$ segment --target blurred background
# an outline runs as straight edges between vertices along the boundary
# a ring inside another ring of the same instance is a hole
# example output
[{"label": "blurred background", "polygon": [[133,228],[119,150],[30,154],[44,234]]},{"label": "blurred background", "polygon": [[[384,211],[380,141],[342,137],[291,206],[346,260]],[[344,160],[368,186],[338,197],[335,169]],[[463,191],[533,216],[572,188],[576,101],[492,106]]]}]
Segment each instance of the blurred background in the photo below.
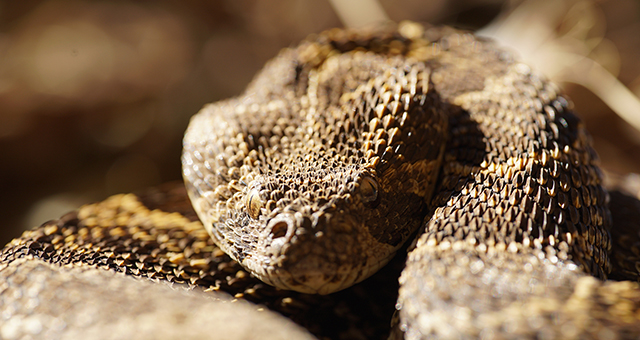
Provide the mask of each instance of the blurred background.
[{"label": "blurred background", "polygon": [[[346,24],[373,17],[366,8],[339,16],[328,0],[158,0],[154,1],[0,0],[0,217],[0,243],[4,244],[22,231],[84,204],[121,192],[127,192],[181,178],[180,162],[181,138],[190,116],[206,103],[239,94],[263,64],[283,47],[291,46],[310,33]],[[500,40],[556,81],[568,92],[592,134],[604,167],[612,174],[640,173],[640,133],[618,115],[639,127],[640,109],[636,96],[640,94],[640,2],[636,0],[531,0],[527,1],[481,0],[379,0],[378,6],[391,20],[411,19],[475,30]]]}]

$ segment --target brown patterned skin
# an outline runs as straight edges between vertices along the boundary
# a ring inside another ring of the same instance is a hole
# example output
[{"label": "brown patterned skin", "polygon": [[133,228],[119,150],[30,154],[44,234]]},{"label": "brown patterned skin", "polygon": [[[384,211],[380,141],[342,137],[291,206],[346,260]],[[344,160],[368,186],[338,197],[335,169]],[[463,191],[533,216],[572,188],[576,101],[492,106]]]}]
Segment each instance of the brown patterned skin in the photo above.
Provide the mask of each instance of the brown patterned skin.
[{"label": "brown patterned skin", "polygon": [[[586,273],[584,269],[571,260],[561,260],[561,252],[552,248],[526,248],[519,245],[511,249],[498,245],[482,248],[463,242],[428,244],[428,233],[423,234],[410,254],[400,280],[401,284],[399,300],[392,339],[422,339],[426,338],[449,339],[472,338],[516,339],[637,339],[640,335],[640,290],[638,285],[640,236],[640,191],[633,191],[628,180],[610,180],[611,198],[612,227],[611,232],[611,280],[601,281]],[[635,176],[627,176],[631,181]]]},{"label": "brown patterned skin", "polygon": [[[277,287],[308,293],[326,294],[346,288],[368,277],[386,263],[423,221],[428,201],[434,189],[447,134],[446,116],[447,108],[431,85],[431,70],[426,64],[405,58],[402,54],[351,51],[349,36],[337,31],[335,37],[330,33],[283,52],[266,66],[241,97],[209,105],[193,117],[184,139],[183,173],[194,207],[203,223],[221,249],[259,278]],[[391,49],[400,37],[390,32],[381,36],[383,49]],[[363,36],[366,49],[376,36]],[[409,46],[399,45],[406,53]]]},{"label": "brown patterned skin", "polygon": [[429,247],[461,240],[488,252],[487,247],[543,249],[548,256],[575,262],[585,271],[604,278],[609,271],[610,217],[595,155],[582,122],[573,114],[571,102],[560,94],[558,88],[496,46],[470,34],[445,28],[427,28],[411,22],[367,31],[329,31],[284,51],[267,65],[241,97],[209,105],[193,118],[184,138],[183,171],[189,193],[199,217],[220,248],[262,280],[283,289],[324,294],[343,289],[369,276],[388,260],[422,222],[428,209],[432,210],[423,238]]},{"label": "brown patterned skin", "polygon": [[113,272],[98,270],[89,266],[61,267],[57,264],[46,263],[31,256],[26,256],[10,263],[0,271],[2,281],[0,297],[3,315],[0,325],[0,337],[7,340],[18,339],[149,339],[254,339],[258,333],[261,339],[279,340],[286,339],[315,339],[308,331],[276,313],[270,313],[251,303],[232,299],[226,294],[196,290],[173,289],[164,284],[159,284],[146,280],[138,280]]},{"label": "brown patterned skin", "polygon": [[[163,306],[172,306],[174,300],[187,299],[188,306],[178,305],[185,318],[206,319],[190,314],[215,308],[225,315],[225,305],[210,306],[212,300],[245,300],[259,305],[252,308],[268,314],[270,310],[291,319],[320,339],[386,339],[398,289],[397,280],[404,260],[398,259],[365,282],[328,296],[312,295],[277,289],[253,277],[214,244],[192,209],[183,184],[175,182],[137,194],[115,195],[101,202],[87,205],[25,233],[6,245],[0,253],[0,312],[4,316],[0,323],[0,338],[13,339],[3,333],[4,320],[16,320],[16,325],[42,324],[41,334],[51,334],[51,338],[80,338],[103,339],[130,338],[175,339],[174,334],[184,334],[185,339],[238,339],[226,331],[214,332],[208,336],[192,336],[194,324],[184,323],[167,324],[163,333],[153,319],[154,312],[164,316]],[[115,314],[127,318],[141,317],[136,312],[144,313],[152,319],[136,328],[130,325],[129,334],[104,332],[108,328],[122,325],[120,318],[104,317]],[[191,298],[149,287],[164,283],[193,290]],[[91,322],[74,322],[83,311],[92,312],[91,308],[105,309],[91,315]],[[110,296],[122,296],[121,290],[127,290],[126,298],[115,298],[118,303],[92,303],[89,307],[83,300],[97,301],[114,300]],[[148,286],[121,282],[126,276],[137,278]],[[262,322],[249,314],[241,318],[245,323]],[[247,338],[261,339],[266,335],[254,327],[256,332]],[[32,334],[25,327],[16,339]],[[164,299],[153,308],[144,306],[154,301]],[[82,290],[82,299],[74,293],[78,288]],[[139,291],[146,291],[139,299],[135,298]],[[246,324],[239,322],[234,326],[247,328]],[[119,274],[105,277],[106,271]],[[76,281],[95,282],[91,286]],[[232,308],[228,312],[234,315],[238,312]],[[200,304],[191,303],[199,298]],[[299,333],[294,327],[293,334]]]},{"label": "brown patterned skin", "polygon": [[[637,244],[637,223],[610,234],[612,223],[596,157],[582,123],[573,115],[571,102],[550,83],[489,41],[448,28],[432,28],[410,23],[360,31],[332,30],[311,38],[295,48],[286,49],[259,74],[243,96],[207,106],[193,119],[184,139],[183,170],[188,192],[201,221],[219,247],[265,282],[287,289],[324,294],[343,289],[369,276],[385,263],[418,228],[423,227],[400,279],[397,326],[391,336],[411,338],[630,338],[640,336],[640,291],[636,283],[599,281],[590,275],[605,279],[613,266],[615,277],[637,278],[637,263],[623,251],[613,252],[614,265],[609,256],[611,245]],[[48,262],[107,268],[140,277],[235,292],[236,296],[264,303],[276,311],[288,304],[306,311],[300,319],[322,337],[337,321],[315,326],[314,311],[352,318],[368,310],[378,316],[355,320],[367,325],[391,310],[363,303],[363,297],[379,302],[396,287],[370,286],[380,275],[326,298],[270,288],[248,275],[209,241],[199,224],[182,215],[146,210],[154,199],[119,196],[26,234],[9,244],[2,252],[2,263],[12,263],[19,257],[32,256]],[[345,332],[328,337],[385,336],[385,331],[356,332],[349,326]],[[184,199],[168,198],[163,210],[184,206]],[[327,300],[332,308],[320,308]],[[267,296],[277,297],[273,305]]]},{"label": "brown patterned skin", "polygon": [[[95,339],[134,338],[173,339],[180,333],[184,339],[193,334],[194,320],[219,325],[197,313],[210,313],[215,317],[237,313],[234,308],[227,312],[225,303],[212,305],[215,301],[231,299],[217,294],[224,291],[238,300],[246,300],[268,308],[291,319],[320,339],[386,339],[398,291],[398,278],[405,259],[400,255],[372,277],[343,291],[325,296],[304,294],[277,289],[254,278],[215,246],[191,209],[184,187],[179,183],[173,183],[139,194],[116,195],[96,204],[88,205],[25,233],[5,246],[0,253],[0,311],[3,317],[0,332],[4,338],[38,337],[47,333],[53,338],[91,338]],[[632,338],[640,333],[639,313],[640,293],[637,283],[589,280],[589,276],[582,275],[581,284],[575,286],[539,285],[546,292],[543,297],[523,293],[523,301],[500,313],[490,313],[494,325],[508,324],[518,312],[527,311],[536,328],[529,328],[529,337],[547,335],[552,338],[548,330],[567,328],[574,338]],[[614,226],[613,233],[613,259],[624,259],[620,262],[613,261],[612,277],[636,281],[638,277],[640,238],[640,200],[614,191],[611,204]],[[436,307],[445,312],[455,296],[469,304],[495,293],[480,290],[471,295],[456,290],[449,299]],[[183,287],[194,290],[191,297],[152,287],[161,283],[171,283],[175,288]],[[494,338],[526,338],[522,332],[513,334],[515,329],[507,327],[492,333]],[[185,323],[171,317],[159,326],[155,312],[165,319],[168,312],[164,308],[176,308],[175,313],[192,321]],[[275,322],[245,314],[239,324],[227,319],[225,323],[244,328],[245,323]],[[523,274],[522,268],[512,267],[513,271],[504,277],[504,283],[516,283]],[[208,326],[194,338],[234,338],[224,331],[213,332],[205,336]],[[89,319],[78,319],[81,310],[91,312]],[[578,323],[565,324],[566,317],[573,317]],[[128,283],[126,276],[138,278],[138,283]],[[261,340],[265,334],[258,331],[252,336]],[[474,326],[473,320],[462,320],[464,325]],[[292,327],[278,321],[278,327]],[[469,337],[477,337],[477,333],[469,332]],[[471,282],[479,278],[470,274]],[[441,329],[446,330],[446,323],[442,322]],[[122,317],[113,318],[114,313]]]}]

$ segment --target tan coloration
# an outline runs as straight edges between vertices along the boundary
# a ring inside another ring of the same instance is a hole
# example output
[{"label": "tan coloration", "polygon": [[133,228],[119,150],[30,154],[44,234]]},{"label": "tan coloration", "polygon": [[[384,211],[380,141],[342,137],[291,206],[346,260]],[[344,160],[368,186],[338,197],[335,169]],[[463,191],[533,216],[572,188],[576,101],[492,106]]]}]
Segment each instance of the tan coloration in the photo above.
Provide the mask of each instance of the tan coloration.
[{"label": "tan coloration", "polygon": [[[400,318],[408,339],[417,339],[432,335],[444,338],[496,336],[507,326],[509,338],[533,337],[548,333],[553,337],[566,338],[570,336],[561,332],[576,315],[569,311],[563,320],[563,311],[558,309],[567,298],[562,289],[571,289],[585,272],[605,279],[610,270],[609,251],[611,244],[609,232],[611,220],[607,206],[607,194],[601,186],[601,174],[583,124],[572,114],[572,104],[560,94],[557,88],[525,65],[509,61],[501,64],[500,72],[492,72],[477,82],[474,76],[467,84],[474,84],[475,89],[455,89],[458,69],[453,76],[442,76],[442,85],[434,84],[443,93],[451,93],[451,103],[463,110],[450,115],[451,134],[445,154],[440,188],[432,203],[434,211],[409,258],[403,275],[399,299]],[[512,310],[545,302],[546,297],[559,303],[531,312],[532,318],[548,318],[548,314],[560,315],[556,320],[558,328],[547,327],[547,323],[517,318]],[[459,66],[468,74],[478,72],[473,65],[482,55],[477,55]],[[464,51],[475,47],[475,42],[460,39],[456,46]],[[595,332],[592,328],[575,329],[579,337]],[[471,304],[464,292],[482,297]],[[442,75],[453,71],[443,68]],[[537,327],[536,322],[546,328]]]},{"label": "tan coloration", "polygon": [[389,261],[395,252],[420,225],[426,212],[426,202],[433,193],[442,158],[447,132],[446,107],[431,86],[431,70],[426,64],[404,56],[412,42],[389,30],[381,42],[370,36],[362,36],[362,49],[352,46],[358,32],[331,31],[295,48],[282,51],[251,83],[243,96],[207,106],[193,118],[184,138],[183,174],[196,211],[213,238],[222,249],[260,279],[279,288],[296,290],[302,292],[326,294],[346,288],[368,277]]},{"label": "tan coloration", "polygon": [[[345,271],[336,270],[331,257],[305,257],[309,253],[337,254],[323,239],[333,227],[344,231],[338,239],[373,247],[381,244],[400,245],[416,224],[386,219],[384,232],[378,233],[375,224],[351,225],[363,219],[388,215],[378,206],[350,212],[364,201],[339,200],[346,195],[357,197],[348,187],[352,182],[332,182],[328,189],[306,176],[321,171],[326,179],[343,178],[345,164],[367,163],[367,167],[355,169],[354,190],[368,177],[379,182],[381,197],[392,196],[404,206],[403,216],[425,203],[433,213],[427,217],[425,229],[408,259],[399,296],[400,321],[409,338],[437,335],[445,338],[490,336],[509,325],[502,315],[530,297],[529,307],[544,300],[532,281],[555,290],[552,301],[566,301],[563,289],[570,291],[586,273],[605,279],[610,270],[611,219],[596,156],[583,125],[572,111],[572,104],[554,85],[489,42],[449,28],[425,28],[409,23],[369,31],[331,30],[282,53],[265,67],[242,97],[214,105],[195,116],[185,136],[184,177],[199,214],[218,245],[264,281],[285,288],[324,293],[351,283],[351,277],[333,285],[318,275],[343,276],[351,270],[356,282],[373,262],[360,249],[347,246],[337,257]],[[303,225],[306,218],[324,211],[321,203],[331,200],[345,214],[337,223]],[[556,336],[572,336],[541,328],[527,321],[508,330],[512,337],[535,336],[547,331]],[[255,188],[260,188],[262,214],[256,217],[243,203]],[[471,296],[484,295],[487,301],[467,311]],[[224,177],[236,166],[246,166],[236,181]],[[568,325],[577,314],[569,311],[559,324]],[[272,238],[274,228],[285,230],[284,240]],[[551,311],[534,308],[533,314],[543,318]],[[299,231],[320,236],[295,238]],[[593,334],[593,329],[583,328],[575,334]],[[406,119],[426,116],[409,125]],[[548,308],[562,314],[556,303]],[[382,252],[374,263],[390,255]],[[415,135],[425,138],[414,145]],[[505,292],[491,292],[502,285]],[[432,197],[437,173],[440,177]],[[390,150],[389,144],[404,145]],[[321,192],[321,201],[312,196]]]},{"label": "tan coloration", "polygon": [[[396,261],[395,268],[387,268],[364,283],[330,296],[309,295],[277,289],[263,283],[246,272],[219,249],[197,219],[182,183],[174,183],[148,191],[141,195],[116,195],[96,204],[87,205],[56,220],[45,223],[41,227],[28,231],[5,246],[0,253],[0,313],[11,312],[16,319],[27,324],[29,320],[41,320],[43,332],[60,332],[53,324],[47,324],[51,310],[73,296],[75,290],[82,290],[82,299],[71,301],[64,317],[72,318],[78,308],[89,308],[83,299],[96,302],[90,305],[99,312],[117,316],[128,310],[133,321],[137,310],[152,318],[155,313],[162,314],[169,311],[144,307],[154,300],[162,300],[165,293],[171,301],[184,298],[164,290],[156,291],[153,284],[168,283],[173,287],[194,290],[199,305],[190,304],[178,308],[177,313],[184,308],[193,309],[193,313],[215,309],[224,313],[226,306],[210,305],[212,298],[220,299],[220,292],[261,305],[253,309],[273,310],[303,326],[319,338],[338,338],[353,337],[371,339],[384,339],[389,328],[389,321],[397,295],[397,283],[401,262]],[[180,324],[167,323],[165,328],[158,328],[157,324],[141,316],[139,327],[134,327],[135,323],[128,323],[120,338],[136,338],[141,330],[149,331],[152,337],[154,329],[166,331],[165,338],[172,338],[171,334],[192,334],[195,327],[191,321]],[[38,293],[40,304],[37,309],[32,309],[33,299],[30,294],[14,293],[28,291],[33,284],[49,294]],[[100,289],[104,285],[118,291],[123,289],[130,298],[117,300],[121,305],[109,303],[114,293],[110,288]],[[125,324],[125,320],[117,321],[108,319],[97,323],[94,329]],[[140,285],[123,282],[125,275],[145,281]],[[208,320],[206,316],[187,313],[185,317],[194,320]],[[69,331],[75,334],[83,334],[81,329],[68,323]],[[28,275],[35,267],[42,268],[44,275]],[[157,306],[171,306],[172,302],[158,301]],[[151,289],[152,293],[138,294],[139,289]],[[105,333],[101,339],[110,339],[110,333]],[[24,281],[16,282],[19,272]],[[95,282],[94,286],[86,287],[86,282]],[[69,273],[66,268],[78,268]],[[261,331],[253,335],[264,336]],[[116,277],[107,272],[119,273]],[[125,331],[132,333],[124,337]],[[0,333],[3,339],[8,337]]]},{"label": "tan coloration", "polygon": [[[265,67],[241,97],[208,106],[193,118],[184,140],[183,168],[185,180],[199,216],[219,246],[260,279],[277,287],[322,294],[338,290],[364,279],[384,263],[415,229],[429,202],[441,167],[440,185],[430,208],[435,209],[425,236],[436,243],[448,238],[488,246],[518,242],[535,249],[550,247],[550,255],[577,262],[583,269],[603,278],[609,270],[608,258],[610,217],[605,205],[606,196],[585,129],[572,112],[571,103],[548,81],[491,44],[472,35],[447,28],[422,28],[410,22],[397,29],[391,26],[374,31],[331,30],[282,53]],[[373,180],[379,187],[379,198],[370,199],[358,189],[363,185],[367,193]]]},{"label": "tan coloration", "polygon": [[[195,298],[188,297],[187,308],[180,301],[175,309],[170,301],[185,300],[184,296],[141,282],[139,287],[121,275],[110,275],[107,271],[124,273],[144,281],[174,283],[174,287],[187,287],[211,293],[223,290],[236,298],[258,303],[291,318],[320,338],[385,339],[397,291],[397,277],[404,259],[399,258],[369,279],[344,291],[326,296],[309,295],[277,290],[252,277],[214,245],[203,229],[191,228],[195,214],[191,209],[183,187],[176,184],[138,195],[118,195],[103,202],[82,208],[84,218],[95,222],[101,215],[102,225],[115,225],[111,227],[84,227],[84,220],[77,219],[77,213],[66,214],[61,220],[51,221],[11,242],[0,252],[0,299],[3,313],[12,312],[12,322],[5,332],[31,332],[38,329],[49,334],[84,334],[102,327],[116,327],[121,333],[99,332],[107,340],[113,334],[128,338],[135,336],[180,334],[184,337],[214,321],[192,326],[210,313],[209,308],[226,313],[226,306],[209,305],[220,296],[199,292]],[[491,329],[496,338],[507,337],[517,329],[498,325],[538,325],[531,329],[521,328],[514,338],[545,334],[547,329],[588,337],[613,334],[612,338],[628,338],[640,333],[637,328],[638,285],[630,282],[613,283],[591,280],[572,266],[559,282],[553,276],[545,281],[532,281],[533,265],[517,265],[519,257],[508,261],[479,262],[466,254],[436,262],[433,268],[439,268],[436,278],[445,277],[448,269],[455,271],[455,279],[439,281],[449,298],[437,306],[441,310],[426,309],[418,303],[416,312],[445,316],[449,306],[460,300],[464,306],[479,305],[478,312],[487,307],[478,301],[507,301],[507,309],[481,314],[463,314],[467,309],[457,309],[458,315],[468,315],[462,330]],[[624,245],[638,236],[640,216],[639,200],[614,191],[612,198],[614,225],[625,225],[613,231],[613,245]],[[89,329],[70,323],[61,331],[59,320],[86,314],[78,308],[92,308],[96,312],[131,316],[116,320],[96,316],[97,323]],[[627,249],[614,246],[613,259],[625,259],[620,265],[614,260],[612,276],[627,275],[634,279],[638,276],[633,264],[633,245]],[[458,289],[469,283],[483,283],[477,274],[482,272],[485,264],[494,268],[492,279],[499,284],[471,289]],[[164,322],[158,326],[156,314],[179,313],[184,308],[188,309],[183,323]],[[524,289],[523,300],[509,302],[507,297],[495,293],[494,286],[506,291]],[[493,249],[493,258],[515,258],[503,249]],[[442,253],[450,257],[451,250],[461,246],[441,243]],[[560,272],[553,263],[545,260],[544,270],[554,273]],[[431,287],[434,281],[416,277],[421,287]],[[59,305],[78,303],[61,315]],[[30,292],[39,288],[37,309]],[[559,316],[572,323],[560,323],[552,317]],[[447,322],[443,322],[436,327],[443,331],[447,329]],[[185,263],[200,270],[186,270]],[[482,318],[482,322],[472,322],[476,316]],[[35,267],[42,275],[32,275]],[[47,310],[58,311],[53,317]],[[520,282],[535,282],[529,286]],[[540,261],[529,257],[534,264]],[[224,324],[233,325],[231,319]]]},{"label": "tan coloration", "polygon": [[[167,285],[154,284],[146,280],[137,280],[110,272],[93,270],[89,267],[61,268],[31,257],[25,257],[9,264],[0,271],[0,304],[3,308],[3,321],[0,325],[0,338],[5,339],[26,339],[30,338],[55,339],[240,339],[312,339],[315,338],[289,320],[275,313],[262,310],[257,306],[247,302],[234,300],[226,294],[218,292],[187,291],[171,289]],[[16,298],[20,297],[25,303],[17,305]]]},{"label": "tan coloration", "polygon": [[[634,282],[604,282],[586,275],[574,265],[538,250],[528,251],[519,245],[514,248],[501,246],[487,247],[483,253],[461,242],[440,244],[438,255],[430,255],[433,251],[426,247],[420,247],[410,255],[420,263],[419,272],[407,270],[403,275],[404,284],[401,293],[412,298],[403,300],[402,310],[405,314],[403,328],[408,331],[404,336],[409,339],[429,337],[442,338],[469,338],[486,337],[500,339],[545,338],[572,339],[617,339],[636,338],[640,332],[640,290],[638,284],[637,250],[640,238],[640,200],[617,191],[612,191],[611,202],[613,220],[612,237],[612,270],[610,277],[619,280],[626,279]],[[629,181],[619,180],[609,184],[614,188],[631,188]]]},{"label": "tan coloration", "polygon": [[[183,174],[196,211],[214,242],[263,280],[280,287],[324,294],[361,281],[386,262],[419,225],[424,226],[401,277],[394,337],[421,338],[637,338],[640,334],[640,290],[637,284],[602,281],[613,268],[612,277],[638,279],[638,215],[638,199],[614,194],[614,200],[629,208],[612,221],[595,154],[583,125],[573,114],[571,102],[552,84],[486,40],[448,28],[434,28],[408,23],[358,31],[332,30],[313,37],[295,48],[287,49],[265,67],[241,97],[209,105],[193,118],[184,140]],[[37,257],[49,262],[115,270],[135,276],[231,292],[235,296],[263,302],[272,308],[315,325],[314,312],[329,310],[334,318],[311,331],[318,335],[346,320],[363,321],[353,311],[376,313],[378,306],[365,304],[366,298],[377,302],[394,289],[368,286],[377,277],[327,297],[280,291],[259,282],[212,244],[178,194],[157,199],[117,196],[47,224],[10,243],[2,252],[3,267],[21,257]],[[348,326],[346,332],[328,337],[366,337]],[[181,214],[167,213],[177,206]],[[146,209],[154,204],[164,211]],[[619,222],[620,215],[633,222]]]},{"label": "tan coloration", "polygon": [[464,241],[450,245],[441,245],[432,248],[420,247],[413,251],[409,261],[418,261],[424,265],[419,273],[410,267],[402,275],[400,292],[402,321],[400,325],[406,339],[440,338],[444,339],[463,338],[522,339],[546,338],[553,339],[614,339],[635,338],[640,332],[640,288],[636,282],[604,282],[587,275],[572,263],[546,258],[542,251],[520,248],[515,252],[490,246],[486,252],[481,252]]}]

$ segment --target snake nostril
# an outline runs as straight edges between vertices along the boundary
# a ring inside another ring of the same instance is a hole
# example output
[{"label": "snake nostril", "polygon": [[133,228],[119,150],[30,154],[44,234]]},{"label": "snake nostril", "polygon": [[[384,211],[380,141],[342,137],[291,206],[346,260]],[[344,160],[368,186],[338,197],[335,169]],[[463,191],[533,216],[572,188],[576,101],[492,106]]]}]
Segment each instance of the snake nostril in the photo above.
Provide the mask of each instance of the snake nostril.
[{"label": "snake nostril", "polygon": [[285,221],[282,221],[278,222],[272,227],[271,232],[273,239],[280,238],[286,236],[288,229],[288,225]]}]

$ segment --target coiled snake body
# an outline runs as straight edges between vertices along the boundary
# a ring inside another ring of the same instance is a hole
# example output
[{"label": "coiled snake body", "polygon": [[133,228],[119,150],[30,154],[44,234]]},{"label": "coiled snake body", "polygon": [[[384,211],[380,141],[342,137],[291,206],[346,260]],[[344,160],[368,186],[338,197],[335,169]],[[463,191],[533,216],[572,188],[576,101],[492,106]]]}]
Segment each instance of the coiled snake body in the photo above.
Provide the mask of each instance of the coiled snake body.
[{"label": "coiled snake body", "polygon": [[[330,294],[363,281],[388,262],[409,237],[420,231],[402,274],[397,305],[399,322],[391,336],[459,338],[566,338],[639,336],[638,291],[636,285],[598,281],[587,274],[603,279],[618,265],[610,260],[612,221],[595,154],[583,125],[573,113],[571,102],[551,83],[490,42],[453,29],[404,23],[365,30],[332,30],[310,38],[296,47],[284,50],[261,71],[242,96],[207,106],[193,118],[184,138],[183,170],[187,191],[200,220],[216,244],[254,276],[280,289],[302,292],[289,293],[252,282],[239,295],[281,311],[284,301],[315,299],[326,302],[350,291],[375,291],[373,279],[325,299],[306,293]],[[196,223],[142,212],[145,205],[189,215],[183,199],[150,199],[148,194],[141,204],[133,198],[116,197],[25,234],[3,249],[4,272],[21,257],[44,259],[49,262],[115,269],[136,276],[236,292],[230,278],[218,279],[221,263],[239,268],[215,249]],[[265,291],[294,295],[271,303],[257,293]],[[619,278],[635,278],[637,271],[620,265]],[[238,280],[252,280],[239,269],[235,269]]]}]

